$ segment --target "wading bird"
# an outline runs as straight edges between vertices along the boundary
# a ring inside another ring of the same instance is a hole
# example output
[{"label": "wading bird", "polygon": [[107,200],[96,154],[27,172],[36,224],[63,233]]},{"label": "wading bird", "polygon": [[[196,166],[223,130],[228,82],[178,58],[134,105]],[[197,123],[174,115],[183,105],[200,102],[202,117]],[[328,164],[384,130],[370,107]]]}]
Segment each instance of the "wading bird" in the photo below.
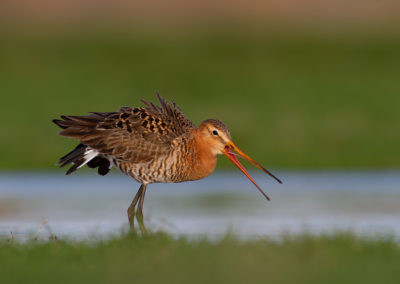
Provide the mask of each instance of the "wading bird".
[{"label": "wading bird", "polygon": [[61,120],[56,119],[52,121],[61,128],[60,135],[76,139],[80,142],[74,150],[59,159],[58,164],[62,167],[72,163],[66,175],[85,165],[91,168],[98,168],[98,174],[106,175],[113,165],[132,178],[142,184],[127,211],[130,225],[133,230],[135,214],[142,234],[145,233],[142,210],[147,186],[152,183],[174,183],[201,179],[211,174],[215,170],[218,154],[223,154],[231,160],[250,180],[264,196],[269,200],[267,196],[239,162],[235,156],[244,158],[281,183],[280,180],[240,150],[233,142],[228,128],[220,121],[213,119],[204,120],[198,128],[186,118],[174,102],[168,103],[157,93],[161,106],[157,106],[150,102],[142,100],[146,107],[122,107],[118,112],[92,112],[88,115],[82,116],[61,116]]}]

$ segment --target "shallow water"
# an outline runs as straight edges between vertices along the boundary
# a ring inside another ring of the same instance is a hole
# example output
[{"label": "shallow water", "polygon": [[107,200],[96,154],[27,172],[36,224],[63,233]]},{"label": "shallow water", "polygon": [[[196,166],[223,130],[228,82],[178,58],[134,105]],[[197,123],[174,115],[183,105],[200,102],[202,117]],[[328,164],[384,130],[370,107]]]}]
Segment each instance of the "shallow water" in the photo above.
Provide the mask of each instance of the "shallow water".
[{"label": "shallow water", "polygon": [[[400,240],[400,171],[314,172],[280,172],[275,172],[283,181],[282,186],[263,174],[253,173],[255,179],[271,198],[270,202],[266,201],[253,185],[239,172],[219,172],[206,179],[194,182],[175,184],[156,184],[148,186],[144,209],[145,221],[148,227],[154,230],[160,229],[178,235],[183,234],[195,237],[202,236],[216,237],[232,232],[244,238],[263,237],[278,237],[282,235],[307,233],[316,234],[349,231],[366,236],[392,236]],[[35,234],[44,220],[48,219],[47,223],[39,233],[39,237],[47,238],[52,234],[62,237],[75,238],[94,236],[102,238],[128,228],[126,210],[140,185],[119,173],[101,177],[93,173],[85,172],[67,176],[61,173],[0,173],[0,238],[11,238],[11,231],[14,238],[22,238]]]}]

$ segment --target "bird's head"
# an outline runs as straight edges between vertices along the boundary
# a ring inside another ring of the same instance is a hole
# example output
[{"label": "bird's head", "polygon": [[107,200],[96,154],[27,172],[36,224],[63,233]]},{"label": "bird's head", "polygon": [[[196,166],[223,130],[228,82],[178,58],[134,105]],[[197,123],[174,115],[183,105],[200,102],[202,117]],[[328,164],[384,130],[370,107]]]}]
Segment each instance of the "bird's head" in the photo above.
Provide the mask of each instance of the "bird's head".
[{"label": "bird's head", "polygon": [[269,198],[256,183],[246,170],[237,159],[236,156],[243,158],[247,160],[254,165],[263,171],[271,176],[280,183],[282,183],[279,179],[259,164],[252,159],[237,147],[233,142],[229,130],[223,123],[218,120],[213,119],[209,119],[202,122],[198,129],[202,140],[211,151],[214,155],[223,154],[231,160],[250,180],[269,201]]},{"label": "bird's head", "polygon": [[229,144],[232,140],[231,135],[228,128],[224,124],[218,120],[213,119],[209,119],[202,122],[199,128],[199,131],[204,142],[214,155],[223,154],[225,146]]}]

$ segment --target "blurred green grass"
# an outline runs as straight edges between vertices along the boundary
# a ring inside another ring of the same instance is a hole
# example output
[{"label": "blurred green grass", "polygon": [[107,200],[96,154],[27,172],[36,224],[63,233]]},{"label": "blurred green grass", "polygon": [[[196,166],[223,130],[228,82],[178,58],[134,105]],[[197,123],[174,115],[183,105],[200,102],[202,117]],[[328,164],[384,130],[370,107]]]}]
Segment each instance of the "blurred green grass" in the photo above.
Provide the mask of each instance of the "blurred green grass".
[{"label": "blurred green grass", "polygon": [[161,233],[157,233],[144,237],[130,236],[126,235],[98,243],[92,243],[87,241],[71,242],[59,241],[18,243],[0,242],[0,272],[2,283],[123,283],[130,282],[153,283],[316,283],[399,283],[400,250],[398,244],[389,239],[383,240],[360,239],[348,234],[339,234],[332,236],[302,236],[295,238],[285,238],[280,242],[265,240],[239,241],[229,235],[220,241],[176,239]]},{"label": "blurred green grass", "polygon": [[[66,34],[47,36],[39,35],[0,34],[0,92],[2,100],[0,107],[0,146],[1,152],[0,169],[48,169],[54,167],[55,161],[75,145],[74,141],[57,136],[58,128],[49,121],[62,114],[83,114],[89,111],[113,111],[124,105],[141,106],[140,99],[155,100],[155,91],[159,91],[165,98],[174,100],[189,118],[197,124],[208,118],[219,118],[230,128],[233,137],[239,147],[269,168],[384,168],[400,166],[400,79],[400,37],[388,35],[330,35],[262,33],[257,34],[235,33],[206,33],[190,35],[146,35],[142,33],[119,35],[108,33]],[[228,167],[227,161],[220,161],[220,167]]]}]

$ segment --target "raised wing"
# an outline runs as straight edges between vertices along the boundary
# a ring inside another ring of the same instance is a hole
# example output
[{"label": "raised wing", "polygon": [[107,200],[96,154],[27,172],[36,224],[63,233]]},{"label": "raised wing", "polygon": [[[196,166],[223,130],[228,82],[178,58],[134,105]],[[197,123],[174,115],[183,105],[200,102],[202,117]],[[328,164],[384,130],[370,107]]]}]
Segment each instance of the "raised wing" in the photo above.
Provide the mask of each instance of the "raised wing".
[{"label": "raised wing", "polygon": [[157,95],[161,103],[161,107],[156,106],[152,103],[143,101],[147,107],[143,108],[138,108],[122,107],[119,112],[95,112],[90,115],[84,116],[61,116],[62,120],[55,120],[53,121],[63,129],[59,134],[63,136],[70,137],[78,139],[81,143],[90,147],[96,150],[102,154],[111,156],[115,159],[133,163],[147,162],[157,157],[167,154],[171,148],[171,144],[174,139],[182,135],[189,135],[195,127],[182,113],[175,103],[168,104],[158,93]]},{"label": "raised wing", "polygon": [[157,92],[157,96],[160,102],[161,107],[156,106],[152,103],[144,100],[140,100],[147,106],[145,109],[149,114],[160,117],[168,124],[168,128],[171,132],[175,138],[183,134],[191,131],[196,128],[192,122],[186,118],[178,106],[172,100],[169,105]]}]

